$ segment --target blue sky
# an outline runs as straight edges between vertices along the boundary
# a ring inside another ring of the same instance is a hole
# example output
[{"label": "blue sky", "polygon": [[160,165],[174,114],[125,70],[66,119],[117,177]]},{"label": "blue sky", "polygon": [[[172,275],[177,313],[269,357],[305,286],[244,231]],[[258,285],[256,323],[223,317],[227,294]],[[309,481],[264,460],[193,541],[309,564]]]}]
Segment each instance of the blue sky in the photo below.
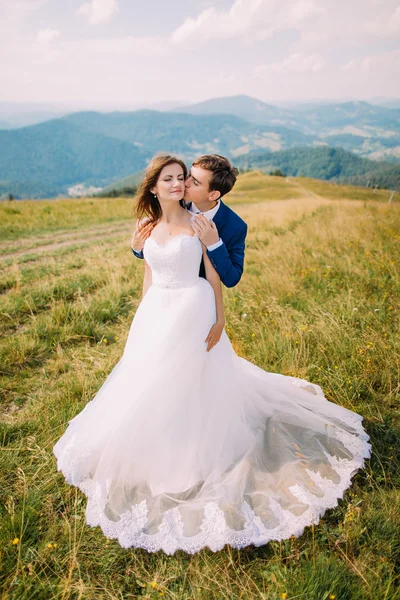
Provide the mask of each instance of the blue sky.
[{"label": "blue sky", "polygon": [[398,0],[186,0],[140,0],[0,0],[0,101],[48,102],[82,106],[127,108],[173,100],[192,102],[226,95],[247,94],[271,103],[283,101],[305,101],[311,99],[366,99],[377,96],[400,97],[400,5]]}]

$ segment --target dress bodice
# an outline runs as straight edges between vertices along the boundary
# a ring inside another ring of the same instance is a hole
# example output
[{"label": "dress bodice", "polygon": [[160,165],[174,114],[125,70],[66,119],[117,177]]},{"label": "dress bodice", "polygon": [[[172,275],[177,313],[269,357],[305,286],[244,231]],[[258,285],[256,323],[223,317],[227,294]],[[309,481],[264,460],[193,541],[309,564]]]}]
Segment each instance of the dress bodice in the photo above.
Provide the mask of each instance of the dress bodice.
[{"label": "dress bodice", "polygon": [[160,244],[151,236],[146,239],[143,252],[144,256],[152,271],[152,284],[158,287],[171,288],[189,287],[197,283],[199,279],[199,272],[202,256],[202,248],[201,243],[197,235],[182,234],[178,234],[167,240],[164,244]]}]

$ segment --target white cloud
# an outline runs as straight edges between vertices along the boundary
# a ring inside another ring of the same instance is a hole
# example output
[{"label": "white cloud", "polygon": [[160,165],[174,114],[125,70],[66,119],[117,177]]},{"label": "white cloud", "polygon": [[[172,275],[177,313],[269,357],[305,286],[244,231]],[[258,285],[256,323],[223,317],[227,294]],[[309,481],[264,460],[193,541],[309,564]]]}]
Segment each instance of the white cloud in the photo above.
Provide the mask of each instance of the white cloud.
[{"label": "white cloud", "polygon": [[360,62],[355,59],[352,59],[349,61],[340,68],[344,71],[348,71],[354,68],[358,68]]},{"label": "white cloud", "polygon": [[219,11],[212,7],[205,10],[195,19],[191,18],[185,20],[183,24],[174,31],[171,37],[173,43],[179,44],[189,41],[206,41],[213,38],[231,38],[244,34],[252,28],[252,23],[256,14],[263,5],[270,4],[274,4],[276,0],[236,0],[229,11]]},{"label": "white cloud", "polygon": [[72,52],[85,57],[96,56],[100,56],[111,59],[117,56],[124,61],[128,61],[130,58],[138,56],[156,56],[165,55],[168,47],[164,39],[160,37],[142,37],[124,36],[126,37],[115,38],[89,39],[76,42],[66,42],[65,47],[67,56]]},{"label": "white cloud", "polygon": [[118,11],[118,5],[116,0],[91,0],[91,2],[87,2],[81,5],[78,10],[76,14],[81,14],[87,16],[90,24],[95,25],[105,22],[112,18]]},{"label": "white cloud", "polygon": [[261,77],[266,74],[270,73],[283,74],[294,72],[298,73],[315,72],[319,71],[325,66],[325,61],[323,57],[317,54],[292,53],[281,61],[275,62],[269,64],[256,66],[252,74],[256,77]]},{"label": "white cloud", "polygon": [[19,35],[24,38],[22,31],[25,24],[33,14],[47,4],[49,0],[0,0],[0,45],[3,41],[8,47],[9,41]]},{"label": "white cloud", "polygon": [[324,11],[319,7],[311,0],[300,0],[294,4],[290,3],[287,9],[289,17],[288,21],[293,24],[297,22],[299,24],[308,18],[313,15],[322,14]]},{"label": "white cloud", "polygon": [[365,31],[366,33],[374,36],[383,38],[394,37],[399,37],[400,33],[400,5],[392,11],[391,9],[385,11],[384,8],[378,13],[373,20],[369,21],[365,24]]},{"label": "white cloud", "polygon": [[385,0],[381,2],[377,0],[354,0],[350,2],[346,0],[324,0],[324,12],[320,13],[314,22],[304,23],[298,28],[299,37],[296,50],[309,51],[318,48],[320,53],[326,48],[332,53],[333,47],[340,53],[345,48],[350,49],[359,48],[368,43],[381,43],[387,40],[399,38],[400,30],[400,13],[399,0]]},{"label": "white cloud", "polygon": [[342,41],[349,43],[364,39],[399,37],[400,31],[400,8],[397,0],[386,0],[382,4],[375,0],[327,0],[323,2],[316,0],[234,0],[230,9],[222,10],[212,7],[205,8],[196,18],[188,18],[171,34],[171,41],[175,44],[206,43],[212,39],[224,39],[239,38],[249,41],[263,40],[282,32],[296,32],[298,37],[296,50],[310,51],[327,44]]},{"label": "white cloud", "polygon": [[11,15],[17,15],[21,17],[28,15],[32,13],[48,3],[49,0],[2,0],[0,3],[0,7],[6,14]]},{"label": "white cloud", "polygon": [[55,29],[51,29],[47,28],[48,29],[41,30],[37,35],[37,41],[42,44],[46,44],[50,42],[56,38],[60,35],[59,31]]},{"label": "white cloud", "polygon": [[[74,3],[51,3],[46,0],[0,0],[0,86],[4,98],[50,101],[123,102],[174,100],[184,98],[189,101],[244,93],[271,102],[281,99],[352,97],[367,98],[375,95],[400,96],[398,36],[400,29],[399,0],[276,0],[191,0],[187,9],[178,8],[172,2],[168,7],[170,20],[175,17],[175,31],[165,23],[154,32],[154,25],[143,12],[150,9],[132,1],[104,0],[78,0]],[[112,24],[99,34],[86,35],[86,27],[76,27],[75,9],[79,8],[84,23],[104,23],[120,9]],[[166,0],[155,0],[151,6],[156,16],[164,10]],[[125,25],[128,19],[135,20],[136,29],[128,36]],[[185,18],[194,5],[198,7],[192,18]]]},{"label": "white cloud", "polygon": [[374,55],[370,55],[363,58],[350,60],[349,62],[342,66],[342,71],[347,71],[349,72],[354,71],[373,72],[377,73],[388,72],[392,73],[394,77],[399,76],[400,72],[400,50],[396,50],[391,52],[385,52]]},{"label": "white cloud", "polygon": [[236,0],[229,10],[218,10],[214,7],[206,8],[196,19],[190,18],[185,20],[183,24],[174,31],[171,37],[172,43],[181,44],[188,41],[205,41],[212,39],[243,37],[249,39],[258,40],[267,38],[278,32],[286,29],[297,28],[306,21],[323,12],[322,8],[313,0],[298,0],[294,2],[289,0],[240,0]]}]

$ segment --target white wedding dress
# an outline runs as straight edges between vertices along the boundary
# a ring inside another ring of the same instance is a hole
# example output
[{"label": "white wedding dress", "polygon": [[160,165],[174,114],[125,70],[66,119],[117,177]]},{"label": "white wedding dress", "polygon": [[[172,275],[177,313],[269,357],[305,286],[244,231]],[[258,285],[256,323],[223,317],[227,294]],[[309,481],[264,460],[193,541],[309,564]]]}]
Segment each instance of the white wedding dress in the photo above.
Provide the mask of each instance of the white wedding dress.
[{"label": "white wedding dress", "polygon": [[362,417],[325,399],[321,388],[304,380],[267,372],[236,355],[225,332],[216,346],[207,353],[205,339],[215,320],[215,297],[211,285],[198,275],[203,252],[198,237],[182,233],[161,246],[152,236],[145,241],[144,254],[152,270],[152,282],[133,319],[123,355],[93,400],[75,417],[54,447],[58,467],[69,483],[79,487],[88,497],[86,516],[88,525],[99,526],[107,537],[117,539],[122,547],[136,547],[173,554],[178,548],[192,554],[207,546],[215,552],[227,544],[237,548],[300,535],[306,526],[316,523],[327,508],[336,506],[355,473],[370,454],[369,439],[361,424]]}]

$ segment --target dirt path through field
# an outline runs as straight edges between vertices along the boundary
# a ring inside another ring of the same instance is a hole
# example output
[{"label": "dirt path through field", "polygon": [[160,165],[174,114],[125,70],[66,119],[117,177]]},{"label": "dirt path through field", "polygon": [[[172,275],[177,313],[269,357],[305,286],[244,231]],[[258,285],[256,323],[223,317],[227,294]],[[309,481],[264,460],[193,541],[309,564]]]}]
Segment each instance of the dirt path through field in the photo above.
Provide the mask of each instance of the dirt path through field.
[{"label": "dirt path through field", "polygon": [[313,198],[319,200],[327,200],[324,197],[316,193],[310,189],[306,187],[298,181],[291,179],[290,178],[290,182],[297,187],[303,192],[306,197]]},{"label": "dirt path through field", "polygon": [[[0,259],[16,258],[24,255],[50,252],[62,247],[85,244],[89,241],[99,240],[100,241],[124,234],[128,235],[132,228],[132,224],[126,221],[121,223],[115,223],[84,229],[65,231],[33,238],[23,238],[11,244],[3,244],[0,248]],[[39,240],[48,243],[38,244]]]}]

